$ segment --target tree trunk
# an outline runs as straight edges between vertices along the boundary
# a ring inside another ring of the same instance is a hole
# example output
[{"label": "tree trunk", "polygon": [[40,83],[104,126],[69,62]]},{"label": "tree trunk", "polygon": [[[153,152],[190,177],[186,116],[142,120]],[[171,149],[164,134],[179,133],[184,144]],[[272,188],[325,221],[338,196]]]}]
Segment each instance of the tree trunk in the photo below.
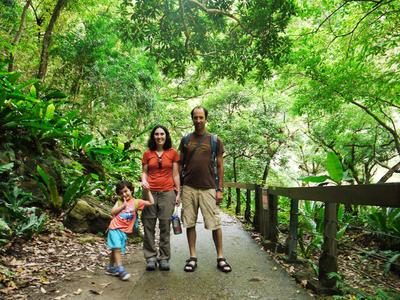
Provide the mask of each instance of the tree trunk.
[{"label": "tree trunk", "polygon": [[27,11],[32,1],[33,0],[27,0],[22,12],[20,24],[18,30],[15,35],[11,44],[12,44],[13,48],[11,53],[9,54],[9,58],[8,71],[11,72],[14,70],[14,65],[15,57],[16,47],[18,44],[22,34],[24,27],[25,24]]},{"label": "tree trunk", "polygon": [[270,160],[268,160],[264,168],[264,172],[263,173],[261,186],[265,186],[266,180],[268,176],[269,172]]},{"label": "tree trunk", "polygon": [[49,49],[51,44],[52,38],[52,33],[56,22],[61,12],[61,11],[67,2],[69,0],[58,0],[56,5],[51,16],[51,18],[47,27],[44,35],[41,55],[38,76],[41,82],[45,82],[44,81],[46,75],[48,63]]},{"label": "tree trunk", "polygon": [[393,174],[395,172],[400,169],[400,162],[398,162],[398,163],[388,170],[387,173],[376,183],[385,183]]}]

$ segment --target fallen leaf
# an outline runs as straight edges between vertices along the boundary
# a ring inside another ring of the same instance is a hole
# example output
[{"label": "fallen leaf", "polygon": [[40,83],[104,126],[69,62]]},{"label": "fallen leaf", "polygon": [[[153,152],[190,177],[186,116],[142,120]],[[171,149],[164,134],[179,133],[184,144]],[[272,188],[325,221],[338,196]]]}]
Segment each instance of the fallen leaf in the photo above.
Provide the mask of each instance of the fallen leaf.
[{"label": "fallen leaf", "polygon": [[99,284],[104,288],[111,284],[111,282],[106,282],[108,283]]},{"label": "fallen leaf", "polygon": [[48,293],[47,292],[43,287],[40,287],[40,291],[44,294]]},{"label": "fallen leaf", "polygon": [[304,280],[301,280],[300,284],[304,287],[306,287],[308,282],[305,278]]},{"label": "fallen leaf", "polygon": [[60,296],[54,298],[54,300],[59,300],[64,299],[70,294],[64,294]]},{"label": "fallen leaf", "polygon": [[98,291],[94,290],[93,291],[92,289],[88,291],[91,292],[91,293],[96,295],[100,295],[104,292],[101,291]]},{"label": "fallen leaf", "polygon": [[80,288],[73,293],[76,295],[80,295],[82,293],[82,289],[81,290]]}]

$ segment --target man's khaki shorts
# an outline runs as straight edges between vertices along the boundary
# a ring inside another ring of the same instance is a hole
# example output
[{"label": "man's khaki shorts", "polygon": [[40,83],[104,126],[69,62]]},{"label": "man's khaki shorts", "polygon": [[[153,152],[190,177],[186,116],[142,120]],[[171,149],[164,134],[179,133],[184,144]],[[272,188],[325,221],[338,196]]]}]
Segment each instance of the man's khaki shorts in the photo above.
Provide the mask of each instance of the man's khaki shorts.
[{"label": "man's khaki shorts", "polygon": [[188,228],[195,227],[197,219],[199,206],[203,217],[205,228],[211,230],[215,230],[221,228],[221,222],[219,214],[219,209],[216,203],[216,193],[215,189],[199,189],[184,185],[182,189],[181,197],[182,207],[182,220],[185,227]]}]

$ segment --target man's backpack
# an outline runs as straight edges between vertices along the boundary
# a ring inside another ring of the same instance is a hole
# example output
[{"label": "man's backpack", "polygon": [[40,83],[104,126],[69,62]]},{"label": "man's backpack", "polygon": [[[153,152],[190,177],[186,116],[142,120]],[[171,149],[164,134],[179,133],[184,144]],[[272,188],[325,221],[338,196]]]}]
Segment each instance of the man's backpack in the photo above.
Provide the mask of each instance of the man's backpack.
[{"label": "man's backpack", "polygon": [[[218,150],[217,135],[211,134],[211,162],[213,166],[214,177],[215,181],[215,187],[218,188],[219,186],[219,180],[217,168],[217,154]],[[190,134],[187,134],[182,138],[183,144],[181,163],[182,163],[181,174],[181,186],[183,183],[184,176],[186,157],[187,153],[186,152],[192,133],[188,133]],[[192,157],[197,148],[201,145],[202,140],[196,145],[196,146],[192,153]]]}]

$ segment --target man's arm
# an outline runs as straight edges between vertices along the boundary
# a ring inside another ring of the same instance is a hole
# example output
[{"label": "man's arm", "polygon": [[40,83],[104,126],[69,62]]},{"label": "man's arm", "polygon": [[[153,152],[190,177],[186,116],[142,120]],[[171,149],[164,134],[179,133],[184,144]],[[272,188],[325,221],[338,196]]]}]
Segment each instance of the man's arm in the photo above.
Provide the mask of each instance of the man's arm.
[{"label": "man's arm", "polygon": [[219,186],[215,188],[217,188],[216,197],[216,202],[218,206],[222,201],[223,197],[223,193],[222,193],[224,177],[224,172],[223,155],[221,154],[222,155],[218,155],[216,159],[217,159],[217,170],[219,181]]},{"label": "man's arm", "polygon": [[173,162],[173,176],[174,184],[177,190],[176,201],[176,205],[179,205],[180,199],[180,191],[181,187],[180,178],[180,174],[179,170],[180,170],[179,164],[180,166],[179,162]]}]

